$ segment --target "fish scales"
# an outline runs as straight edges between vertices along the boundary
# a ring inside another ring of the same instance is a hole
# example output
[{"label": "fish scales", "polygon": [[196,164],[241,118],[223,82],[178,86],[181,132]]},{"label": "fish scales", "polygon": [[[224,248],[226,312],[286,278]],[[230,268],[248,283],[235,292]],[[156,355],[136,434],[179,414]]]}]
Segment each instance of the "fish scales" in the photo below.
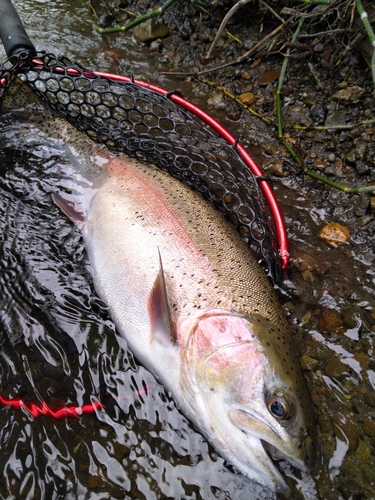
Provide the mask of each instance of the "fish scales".
[{"label": "fish scales", "polygon": [[[34,115],[29,117],[40,131],[63,147],[72,167],[62,174],[71,181],[70,192],[55,193],[54,200],[66,215],[82,230],[98,294],[107,304],[116,327],[140,362],[156,376],[171,393],[179,407],[216,448],[221,455],[248,477],[276,491],[286,491],[287,484],[272,459],[285,459],[298,468],[311,470],[315,460],[315,442],[313,412],[295,350],[290,328],[268,280],[248,248],[236,232],[216,210],[197,193],[166,173],[120,154],[116,155],[95,144],[59,117],[44,108],[42,120]],[[15,79],[2,102],[5,108],[26,107],[37,98],[21,81]]]}]

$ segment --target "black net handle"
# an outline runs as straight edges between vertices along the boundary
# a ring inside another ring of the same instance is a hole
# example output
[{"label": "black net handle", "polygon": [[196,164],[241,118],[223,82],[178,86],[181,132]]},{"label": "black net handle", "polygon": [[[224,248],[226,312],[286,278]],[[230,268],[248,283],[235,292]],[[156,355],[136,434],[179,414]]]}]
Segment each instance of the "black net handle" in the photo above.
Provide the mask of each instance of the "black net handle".
[{"label": "black net handle", "polygon": [[33,44],[30,40],[25,30],[21,20],[15,8],[10,0],[0,0],[0,37],[3,43],[5,51],[8,57],[12,57],[22,51],[26,51],[32,53],[36,53],[36,50]]}]

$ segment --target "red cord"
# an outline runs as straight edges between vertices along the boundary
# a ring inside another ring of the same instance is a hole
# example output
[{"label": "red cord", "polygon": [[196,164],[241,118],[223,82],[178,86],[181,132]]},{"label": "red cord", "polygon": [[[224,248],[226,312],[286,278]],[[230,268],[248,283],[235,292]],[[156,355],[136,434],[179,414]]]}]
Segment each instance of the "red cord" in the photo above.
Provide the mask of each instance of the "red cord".
[{"label": "red cord", "polygon": [[10,399],[4,398],[0,393],[0,403],[6,406],[10,406],[17,410],[24,409],[36,418],[40,416],[49,416],[57,419],[61,419],[65,417],[73,417],[78,418],[82,415],[95,413],[96,410],[105,406],[100,403],[95,402],[81,406],[68,406],[53,410],[44,402],[39,406],[33,403],[25,404],[21,399],[17,397]]}]

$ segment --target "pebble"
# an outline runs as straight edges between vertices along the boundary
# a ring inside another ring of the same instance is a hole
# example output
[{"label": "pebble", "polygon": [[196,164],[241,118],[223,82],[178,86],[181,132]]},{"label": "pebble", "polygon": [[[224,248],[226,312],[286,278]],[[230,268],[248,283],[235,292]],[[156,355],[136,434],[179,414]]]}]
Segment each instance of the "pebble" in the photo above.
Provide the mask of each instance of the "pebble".
[{"label": "pebble", "polygon": [[344,442],[348,441],[349,451],[354,451],[358,449],[360,439],[359,438],[359,433],[356,427],[352,423],[348,421],[342,422],[343,415],[337,414],[333,416],[332,421],[334,432],[337,438]]},{"label": "pebble", "polygon": [[360,227],[364,227],[365,226],[370,222],[373,220],[373,216],[369,214],[367,215],[362,216],[357,219],[357,223]]},{"label": "pebble", "polygon": [[356,448],[355,454],[356,458],[361,462],[366,462],[371,456],[371,450],[369,446],[362,440],[359,440],[357,450]]},{"label": "pebble", "polygon": [[319,342],[311,340],[307,340],[309,341],[303,342],[300,346],[300,350],[303,355],[307,355],[312,358],[316,359],[320,361],[325,361],[331,358],[333,354],[332,350],[327,347]]},{"label": "pebble", "polygon": [[362,369],[362,370],[366,370],[369,368],[370,362],[370,358],[367,354],[360,352],[353,354],[353,359],[357,361],[360,365]]},{"label": "pebble", "polygon": [[335,162],[336,158],[335,154],[333,153],[329,153],[327,157],[327,160],[330,162]]},{"label": "pebble", "polygon": [[355,162],[356,169],[359,175],[363,175],[368,173],[370,171],[370,167],[362,161],[359,160]]},{"label": "pebble", "polygon": [[240,99],[242,103],[248,106],[252,105],[255,101],[255,95],[251,92],[246,92],[240,95]]},{"label": "pebble", "polygon": [[321,332],[324,332],[329,334],[336,333],[338,329],[340,329],[343,325],[343,321],[341,316],[339,312],[334,309],[327,309],[323,311],[323,312],[319,320],[319,328]]},{"label": "pebble", "polygon": [[272,69],[259,74],[258,80],[258,84],[261,86],[266,85],[278,79],[281,71],[280,68],[276,68],[278,69]]},{"label": "pebble", "polygon": [[354,150],[356,158],[360,160],[361,161],[363,161],[367,150],[368,146],[366,142],[362,140],[358,140],[358,141],[355,146]]},{"label": "pebble", "polygon": [[367,211],[370,201],[368,196],[362,193],[358,196],[358,197],[354,205],[354,214],[358,217],[365,215]]},{"label": "pebble", "polygon": [[320,258],[318,259],[314,257],[307,253],[301,253],[303,252],[294,254],[293,259],[293,263],[297,269],[301,271],[308,270],[315,272],[319,274],[323,274],[332,266],[327,262]]},{"label": "pebble", "polygon": [[339,90],[339,91],[332,95],[332,99],[346,104],[350,104],[357,103],[364,92],[362,88],[358,86],[351,86],[344,89]]},{"label": "pebble", "polygon": [[318,236],[332,246],[338,246],[343,244],[350,239],[350,235],[349,231],[346,227],[334,222],[327,225],[323,227]]},{"label": "pebble", "polygon": [[133,32],[135,37],[138,42],[150,42],[159,38],[165,38],[169,35],[169,31],[168,27],[163,24],[158,22],[155,18],[151,18],[138,25],[134,27]]},{"label": "pebble", "polygon": [[308,114],[308,112],[306,108],[299,106],[295,106],[289,110],[288,116],[290,121],[291,125],[300,125],[309,127],[313,125],[313,121]]},{"label": "pebble", "polygon": [[364,422],[362,426],[362,429],[365,435],[367,435],[371,437],[374,437],[375,435],[375,423],[373,420],[369,420],[369,421]]},{"label": "pebble", "polygon": [[94,489],[101,485],[102,481],[100,477],[101,476],[91,475],[90,475],[87,482],[87,487],[90,489]]},{"label": "pebble", "polygon": [[344,125],[346,124],[346,114],[344,110],[329,110],[327,113],[326,119],[324,125],[327,127],[332,127]]},{"label": "pebble", "polygon": [[315,279],[313,275],[310,270],[304,270],[306,271],[302,271],[302,273],[301,273],[304,280],[305,281],[312,284],[315,282]]},{"label": "pebble", "polygon": [[356,497],[361,498],[363,498],[362,493],[359,493],[361,489],[358,483],[352,480],[349,481],[340,481],[340,483],[338,487],[338,491],[340,494],[340,498],[342,494],[342,496],[343,500],[349,500],[353,499],[353,493],[355,493]]},{"label": "pebble", "polygon": [[300,364],[302,369],[305,370],[313,370],[318,364],[318,360],[314,359],[307,355],[305,355],[300,358]]},{"label": "pebble", "polygon": [[268,170],[269,174],[277,177],[286,177],[290,175],[290,170],[284,167],[284,163],[285,163],[283,159],[276,159],[269,163],[267,167],[267,172]]},{"label": "pebble", "polygon": [[323,124],[325,120],[326,114],[324,107],[321,104],[317,103],[318,104],[313,104],[310,109],[310,114],[315,123],[319,124],[319,125]]},{"label": "pebble", "polygon": [[318,419],[318,424],[323,433],[330,433],[332,430],[332,424],[330,420],[321,416]]},{"label": "pebble", "polygon": [[327,362],[327,363],[324,367],[324,372],[326,376],[332,379],[336,379],[339,380],[343,378],[347,372],[348,367],[337,358],[334,358]]},{"label": "pebble", "polygon": [[233,121],[237,121],[239,120],[241,116],[241,111],[239,110],[235,110],[237,111],[229,112],[227,115],[228,118]]},{"label": "pebble", "polygon": [[163,45],[163,43],[162,39],[159,38],[151,42],[149,48],[149,52],[159,52],[161,49]]},{"label": "pebble", "polygon": [[220,91],[216,91],[218,92],[213,92],[210,96],[207,101],[208,105],[215,107],[216,107],[222,103],[224,97],[222,92]]},{"label": "pebble", "polygon": [[370,197],[370,209],[371,213],[375,213],[375,197],[371,196],[373,197]]}]

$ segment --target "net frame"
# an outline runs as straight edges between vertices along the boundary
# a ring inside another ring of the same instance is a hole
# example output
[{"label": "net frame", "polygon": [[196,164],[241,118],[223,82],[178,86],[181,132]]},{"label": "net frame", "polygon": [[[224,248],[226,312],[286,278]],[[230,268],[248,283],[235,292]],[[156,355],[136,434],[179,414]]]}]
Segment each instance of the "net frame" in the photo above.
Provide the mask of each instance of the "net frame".
[{"label": "net frame", "polygon": [[[0,65],[0,97],[10,84],[12,75],[18,75],[50,106],[74,126],[99,143],[105,143],[109,149],[121,152],[145,161],[149,161],[198,191],[220,211],[237,231],[251,249],[273,283],[278,285],[289,263],[289,244],[284,220],[272,187],[259,166],[238,139],[213,117],[175,91],[171,92],[152,84],[126,76],[89,70],[65,57],[43,52],[34,55],[23,51]],[[133,116],[129,107],[119,106],[121,98],[133,100]],[[148,115],[157,117],[157,127],[145,123]],[[136,109],[140,102],[148,102],[152,109]],[[179,140],[187,151],[180,153]],[[99,115],[98,108],[103,108],[104,117]],[[179,122],[171,126],[171,117]],[[185,131],[176,134],[177,126]],[[209,165],[208,171],[204,166],[205,160]],[[168,141],[173,143],[168,151]],[[92,100],[98,100],[94,107]],[[233,172],[232,163],[237,167]],[[122,115],[116,119],[115,113]],[[135,119],[136,112],[141,115]]]}]

